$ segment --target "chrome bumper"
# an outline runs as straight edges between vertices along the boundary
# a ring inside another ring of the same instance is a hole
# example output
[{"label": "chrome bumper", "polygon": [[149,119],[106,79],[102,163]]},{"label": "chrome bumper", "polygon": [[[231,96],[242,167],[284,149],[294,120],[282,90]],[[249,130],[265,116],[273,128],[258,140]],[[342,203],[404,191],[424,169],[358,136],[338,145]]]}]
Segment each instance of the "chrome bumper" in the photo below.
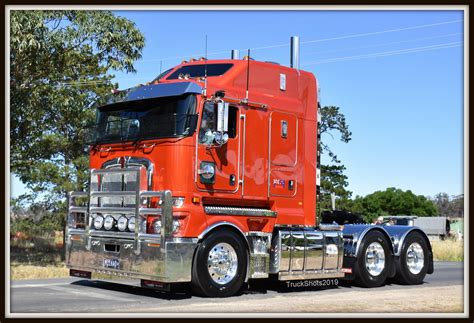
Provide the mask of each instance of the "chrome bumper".
[{"label": "chrome bumper", "polygon": [[[191,282],[191,270],[194,251],[197,246],[198,238],[176,238],[167,240],[163,246],[159,240],[141,237],[136,244],[135,240],[104,237],[90,237],[73,231],[68,234],[66,263],[68,268],[140,279],[147,279],[165,282]],[[105,259],[119,260],[119,268],[115,269],[104,267]],[[139,246],[140,254],[136,253],[135,245]],[[86,248],[90,243],[90,251]],[[113,251],[109,246],[114,246]]]},{"label": "chrome bumper", "polygon": [[[85,213],[85,229],[66,228],[66,266],[71,269],[109,274],[133,278],[154,280],[164,282],[191,282],[191,274],[193,255],[198,243],[198,238],[174,238],[172,232],[173,213],[171,191],[141,191],[139,184],[134,191],[101,191],[99,185],[93,186],[90,192],[71,192],[69,196],[68,217],[74,213]],[[135,232],[97,231],[91,228],[91,215],[95,213],[125,214],[136,218]],[[135,207],[103,207],[99,204],[92,206],[92,199],[111,196],[124,198],[129,197],[135,198]],[[145,219],[147,214],[160,215],[162,224],[160,234],[148,234],[141,232],[141,221]],[[134,174],[137,183],[140,183],[140,168],[126,168],[124,169],[109,169],[91,170],[91,177],[112,174]],[[160,197],[159,207],[155,208],[142,207],[142,199]],[[75,206],[74,198],[87,197],[88,202],[86,207]]]}]

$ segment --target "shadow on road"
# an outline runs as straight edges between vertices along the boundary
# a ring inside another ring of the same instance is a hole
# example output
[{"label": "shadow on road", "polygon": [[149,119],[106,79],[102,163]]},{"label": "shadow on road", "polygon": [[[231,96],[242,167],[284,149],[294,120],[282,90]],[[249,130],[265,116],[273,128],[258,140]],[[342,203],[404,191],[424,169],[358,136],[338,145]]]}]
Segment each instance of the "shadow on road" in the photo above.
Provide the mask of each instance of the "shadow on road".
[{"label": "shadow on road", "polygon": [[[270,292],[283,293],[281,294],[291,293],[295,293],[312,291],[335,290],[339,288],[360,288],[350,281],[340,280],[318,280],[286,281],[280,281],[273,279],[265,280],[249,280],[248,287],[243,287],[241,291],[235,297],[244,295],[263,294]],[[79,280],[70,284],[117,292],[133,295],[162,299],[163,300],[181,300],[195,298],[203,298],[192,293],[190,284],[180,284],[172,286],[172,291],[163,291],[125,284],[126,283],[94,280]],[[393,285],[400,285],[389,279],[381,288],[385,286],[390,287]],[[426,280],[423,284],[429,284]]]},{"label": "shadow on road", "polygon": [[134,286],[120,283],[121,282],[112,282],[93,280],[78,280],[70,284],[73,285],[77,285],[118,292],[130,294],[140,296],[158,298],[166,300],[174,300],[187,299],[192,297],[191,291],[189,286],[179,285],[174,287],[174,289],[170,292],[151,289],[146,288],[138,286]]}]

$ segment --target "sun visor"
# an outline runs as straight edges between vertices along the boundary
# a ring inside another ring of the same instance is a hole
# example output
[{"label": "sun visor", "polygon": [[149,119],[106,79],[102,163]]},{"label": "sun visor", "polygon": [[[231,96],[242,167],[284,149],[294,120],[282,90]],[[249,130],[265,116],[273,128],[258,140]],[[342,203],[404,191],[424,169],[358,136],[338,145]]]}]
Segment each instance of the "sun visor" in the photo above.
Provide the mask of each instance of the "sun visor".
[{"label": "sun visor", "polygon": [[118,92],[108,98],[107,105],[122,102],[126,102],[144,100],[156,98],[176,96],[193,93],[198,94],[202,94],[202,87],[195,83],[191,82],[177,82],[175,83],[167,83],[144,85]]}]

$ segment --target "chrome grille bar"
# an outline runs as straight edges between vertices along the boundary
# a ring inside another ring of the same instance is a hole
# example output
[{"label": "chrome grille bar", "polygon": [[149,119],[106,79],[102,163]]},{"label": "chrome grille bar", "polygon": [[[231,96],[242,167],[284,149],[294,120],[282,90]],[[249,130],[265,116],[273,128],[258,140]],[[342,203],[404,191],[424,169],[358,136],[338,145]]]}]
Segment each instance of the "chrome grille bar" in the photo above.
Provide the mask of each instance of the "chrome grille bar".
[{"label": "chrome grille bar", "polygon": [[135,208],[121,207],[90,207],[89,213],[102,213],[121,214],[134,214],[135,212]]},{"label": "chrome grille bar", "polygon": [[110,174],[119,173],[131,173],[138,172],[139,170],[139,168],[113,168],[111,169],[93,169],[91,170],[91,174],[98,175]]},{"label": "chrome grille bar", "polygon": [[162,213],[162,212],[161,208],[140,208],[139,210],[139,214],[142,215],[148,214],[151,215],[161,215]]},{"label": "chrome grille bar", "polygon": [[100,197],[119,196],[134,196],[136,195],[136,191],[93,191],[89,193],[91,197]]},{"label": "chrome grille bar", "polygon": [[87,207],[70,206],[69,208],[69,212],[72,213],[86,213],[87,211]]}]

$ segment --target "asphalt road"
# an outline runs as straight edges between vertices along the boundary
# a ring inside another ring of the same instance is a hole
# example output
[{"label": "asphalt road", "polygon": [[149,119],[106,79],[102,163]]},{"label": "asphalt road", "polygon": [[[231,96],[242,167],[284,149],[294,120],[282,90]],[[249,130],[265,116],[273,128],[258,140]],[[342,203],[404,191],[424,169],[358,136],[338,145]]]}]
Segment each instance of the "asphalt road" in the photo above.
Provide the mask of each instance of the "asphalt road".
[{"label": "asphalt road", "polygon": [[[229,311],[238,312],[253,309],[248,305],[263,302],[268,305],[266,312],[278,311],[278,305],[271,306],[272,302],[278,300],[275,304],[285,304],[286,300],[296,301],[300,298],[307,300],[310,295],[313,300],[318,299],[337,302],[343,297],[350,294],[357,298],[365,295],[373,297],[374,293],[378,295],[395,295],[398,290],[402,301],[407,301],[407,296],[414,292],[422,292],[428,296],[432,293],[441,294],[455,287],[462,291],[464,280],[463,276],[464,272],[463,263],[436,262],[434,274],[426,276],[424,284],[416,286],[406,286],[394,284],[390,284],[374,289],[365,289],[340,281],[338,286],[324,287],[288,287],[287,282],[278,282],[272,283],[267,280],[257,280],[250,285],[250,289],[237,296],[225,299],[212,299],[195,296],[187,292],[188,287],[184,286],[182,290],[170,293],[140,288],[138,281],[108,281],[88,280],[76,278],[11,281],[10,292],[10,313],[108,313],[129,312],[133,313],[150,312],[189,312],[194,310],[202,312],[212,312],[216,309],[221,312]],[[238,303],[248,304],[239,308]]]}]

